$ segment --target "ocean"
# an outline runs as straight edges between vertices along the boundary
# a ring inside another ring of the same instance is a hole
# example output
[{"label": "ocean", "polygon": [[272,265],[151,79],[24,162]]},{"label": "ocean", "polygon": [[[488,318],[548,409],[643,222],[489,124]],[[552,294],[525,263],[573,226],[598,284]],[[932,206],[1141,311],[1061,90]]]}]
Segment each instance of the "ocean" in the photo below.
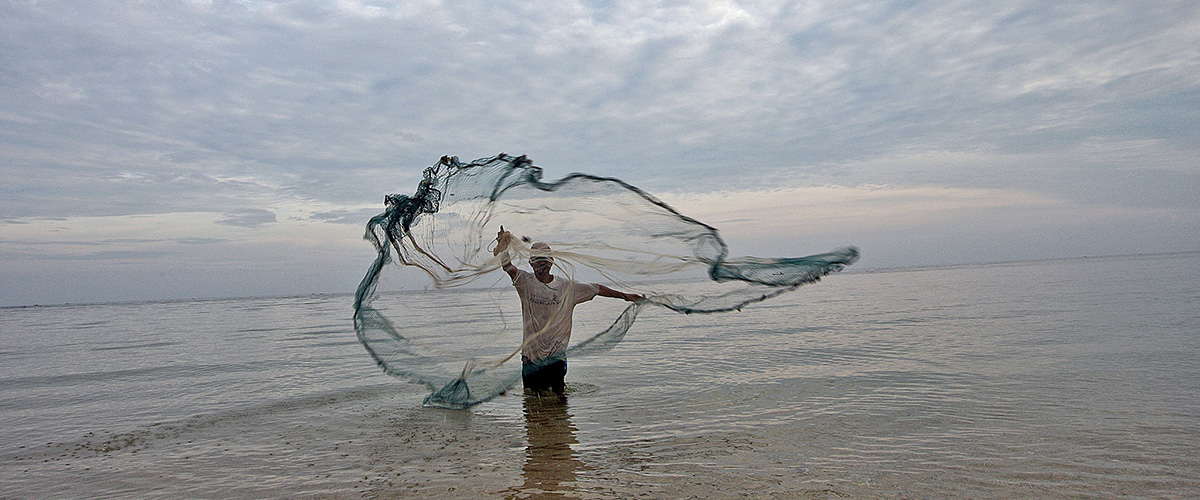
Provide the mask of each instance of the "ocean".
[{"label": "ocean", "polygon": [[[1200,252],[883,270],[850,270],[738,312],[688,316],[653,307],[644,310],[623,343],[607,353],[570,360],[566,404],[526,397],[517,390],[465,411],[421,407],[425,387],[384,375],[355,338],[349,295],[73,305],[0,309],[0,499],[215,498],[830,498],[901,499],[990,498],[1200,498]],[[486,290],[404,294],[427,311],[458,310],[489,301]],[[592,303],[580,305],[576,331],[598,321],[584,313]]]}]

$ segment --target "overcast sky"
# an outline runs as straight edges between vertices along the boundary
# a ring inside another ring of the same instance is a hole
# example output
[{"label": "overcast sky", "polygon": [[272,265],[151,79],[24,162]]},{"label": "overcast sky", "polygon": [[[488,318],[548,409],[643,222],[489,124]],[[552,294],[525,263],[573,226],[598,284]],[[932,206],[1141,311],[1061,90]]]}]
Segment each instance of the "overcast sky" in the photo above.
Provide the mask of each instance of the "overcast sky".
[{"label": "overcast sky", "polygon": [[200,1],[13,0],[0,3],[0,305],[206,297],[351,292],[368,267],[374,251],[361,237],[368,217],[381,211],[384,194],[414,192],[422,169],[447,154],[469,160],[502,152],[529,156],[553,180],[575,171],[621,178],[721,230],[734,255],[800,256],[858,244],[863,268],[1200,250],[1200,2],[1183,1],[761,1],[753,2],[533,1]]}]

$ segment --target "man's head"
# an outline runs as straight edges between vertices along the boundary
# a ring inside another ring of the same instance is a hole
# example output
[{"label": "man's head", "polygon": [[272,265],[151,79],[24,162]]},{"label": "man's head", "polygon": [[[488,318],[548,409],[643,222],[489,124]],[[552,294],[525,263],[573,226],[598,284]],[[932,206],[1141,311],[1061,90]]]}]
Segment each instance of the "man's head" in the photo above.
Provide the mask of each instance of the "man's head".
[{"label": "man's head", "polygon": [[543,242],[536,242],[531,245],[532,255],[529,261],[531,267],[536,271],[549,272],[553,265],[553,259],[550,255],[552,250],[549,245]]}]

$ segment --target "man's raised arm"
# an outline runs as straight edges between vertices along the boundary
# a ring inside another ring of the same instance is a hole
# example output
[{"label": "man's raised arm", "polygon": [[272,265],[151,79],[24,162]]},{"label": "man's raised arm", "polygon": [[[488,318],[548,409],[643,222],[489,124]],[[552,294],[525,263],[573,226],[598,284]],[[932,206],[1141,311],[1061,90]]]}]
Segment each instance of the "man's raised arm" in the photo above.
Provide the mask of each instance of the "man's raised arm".
[{"label": "man's raised arm", "polygon": [[504,261],[500,267],[515,280],[517,269],[511,262],[511,257],[506,252],[511,243],[513,237],[511,233],[503,229],[503,226],[501,226],[496,239],[497,243],[492,255],[498,256],[504,253]]}]

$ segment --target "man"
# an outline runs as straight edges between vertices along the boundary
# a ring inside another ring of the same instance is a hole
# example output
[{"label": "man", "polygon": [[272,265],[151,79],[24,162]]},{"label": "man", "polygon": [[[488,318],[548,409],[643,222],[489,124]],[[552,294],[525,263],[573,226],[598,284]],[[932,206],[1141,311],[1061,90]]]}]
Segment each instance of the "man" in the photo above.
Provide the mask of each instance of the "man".
[{"label": "man", "polygon": [[[554,262],[549,244],[539,242],[532,245],[533,254],[529,261],[533,274],[519,269],[505,258],[501,268],[509,274],[521,300],[523,323],[522,355],[524,388],[535,393],[551,390],[562,398],[565,390],[564,378],[567,370],[565,352],[571,335],[573,310],[576,305],[590,300],[597,295],[631,301],[644,300],[642,295],[625,293],[597,284],[582,283],[552,274]],[[497,245],[493,253],[499,255],[507,250],[512,240],[512,235],[501,227],[497,237]]]}]

